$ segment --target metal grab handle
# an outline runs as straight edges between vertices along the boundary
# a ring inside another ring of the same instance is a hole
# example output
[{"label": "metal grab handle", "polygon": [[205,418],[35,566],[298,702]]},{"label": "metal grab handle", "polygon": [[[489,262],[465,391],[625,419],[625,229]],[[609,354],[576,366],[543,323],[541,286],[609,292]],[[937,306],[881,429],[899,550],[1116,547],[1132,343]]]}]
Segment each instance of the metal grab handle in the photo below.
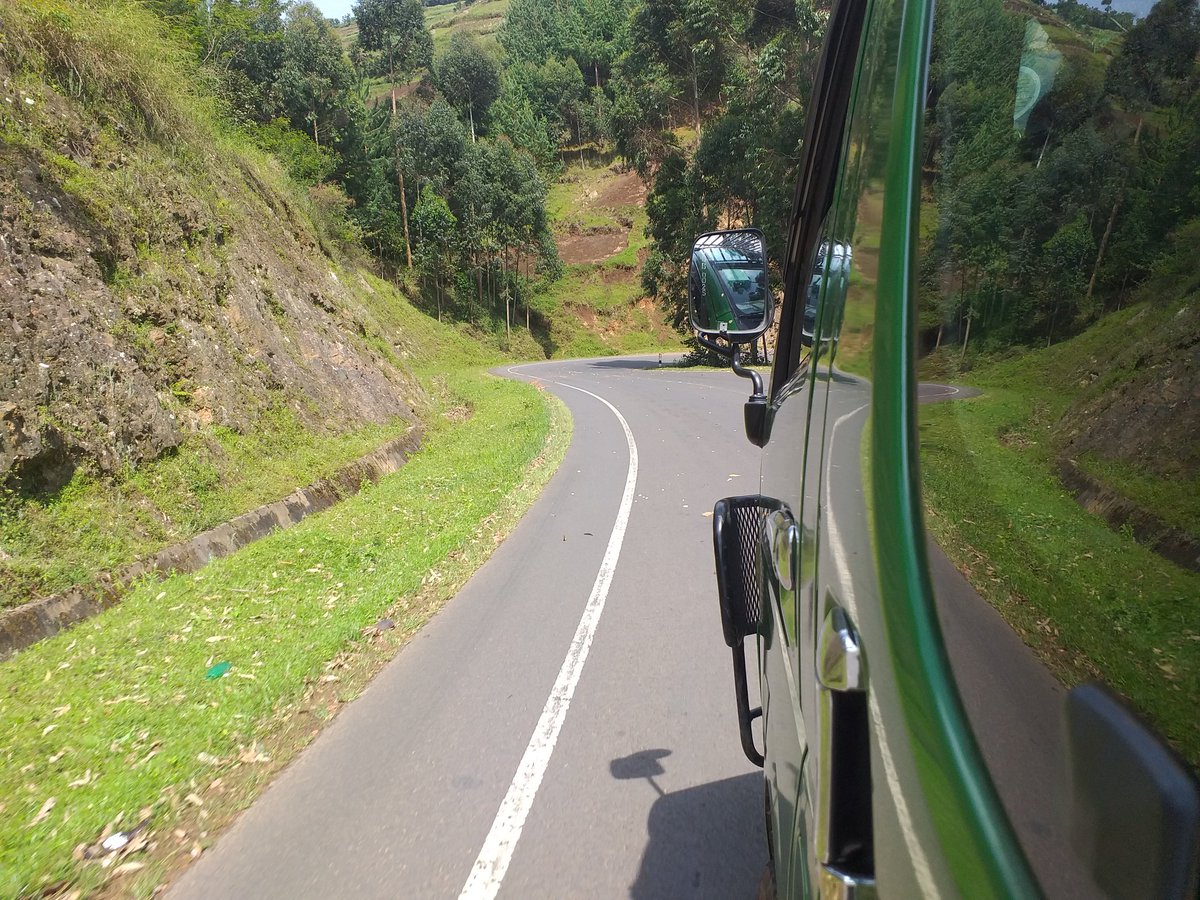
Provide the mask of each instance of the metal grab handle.
[{"label": "metal grab handle", "polygon": [[799,574],[798,570],[801,548],[801,531],[795,520],[789,511],[783,508],[775,509],[766,519],[765,526],[766,552],[770,559],[771,573],[781,592],[790,592],[796,589]]},{"label": "metal grab handle", "polygon": [[819,888],[820,900],[860,900],[875,896],[868,705],[865,662],[859,637],[846,611],[828,594],[829,604],[816,644],[815,672],[818,683],[818,738],[819,742],[816,831],[817,860],[820,865]]}]

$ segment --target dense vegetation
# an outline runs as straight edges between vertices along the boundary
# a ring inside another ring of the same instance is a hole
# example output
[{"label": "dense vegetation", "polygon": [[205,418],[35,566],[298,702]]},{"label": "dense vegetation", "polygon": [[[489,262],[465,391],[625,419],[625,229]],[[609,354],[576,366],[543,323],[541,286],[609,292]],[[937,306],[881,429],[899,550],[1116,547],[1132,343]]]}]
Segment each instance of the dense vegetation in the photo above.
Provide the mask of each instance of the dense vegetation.
[{"label": "dense vegetation", "polygon": [[[1119,22],[1097,19],[1108,39],[1099,50],[1032,4],[1015,16],[999,3],[950,4],[939,7],[937,26],[955,52],[931,60],[930,126],[927,130],[925,218],[929,244],[922,257],[923,318],[934,346],[950,339],[966,349],[973,340],[983,349],[1052,343],[1067,337],[1125,303],[1154,270],[1170,266],[1176,253],[1189,252],[1176,238],[1200,217],[1200,80],[1196,68],[1200,24],[1194,0],[1165,0],[1122,35]],[[1024,62],[1022,50],[1045,57],[1052,89],[1023,117],[1014,117],[1013,75]],[[1037,42],[1026,36],[1029,29],[1041,29]]]},{"label": "dense vegetation", "polygon": [[759,223],[774,247],[780,246],[790,201],[789,184],[799,159],[803,110],[826,14],[808,3],[697,3],[584,0],[554,4],[538,0],[513,0],[494,46],[457,31],[436,55],[419,0],[362,0],[354,8],[355,35],[346,54],[332,25],[311,3],[276,0],[152,0],[152,4],[185,36],[232,118],[242,123],[261,146],[283,158],[293,176],[323,190],[332,206],[342,191],[348,221],[386,267],[417,269],[432,309],[465,321],[502,314],[511,323],[514,306],[529,297],[532,277],[559,272],[546,221],[546,186],[560,171],[563,148],[610,145],[654,187],[649,203],[651,248],[644,278],[645,287],[682,320],[681,267],[693,234],[720,224]]},{"label": "dense vegetation", "polygon": [[[342,205],[348,226],[388,270],[417,269],[430,308],[461,321],[512,323],[514,306],[527,292],[530,275],[558,270],[545,212],[547,185],[531,154],[489,123],[488,112],[498,92],[499,70],[493,55],[468,36],[456,35],[436,60],[422,5],[416,0],[364,0],[355,7],[357,35],[348,53],[332,23],[310,2],[290,4],[277,0],[152,0],[155,6],[189,42],[201,67],[231,116],[264,148],[281,157],[292,176],[327,194],[329,205]],[[367,102],[376,79],[387,83],[388,102]]]}]

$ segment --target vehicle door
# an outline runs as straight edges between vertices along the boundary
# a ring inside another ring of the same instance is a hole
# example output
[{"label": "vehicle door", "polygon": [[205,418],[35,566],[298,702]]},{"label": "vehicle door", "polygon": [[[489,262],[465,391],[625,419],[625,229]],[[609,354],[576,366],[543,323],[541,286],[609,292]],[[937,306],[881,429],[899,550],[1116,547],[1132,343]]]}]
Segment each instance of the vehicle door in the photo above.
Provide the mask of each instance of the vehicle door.
[{"label": "vehicle door", "polygon": [[[994,896],[1038,896],[963,718],[927,594],[921,593],[920,513],[914,506],[909,408],[912,384],[906,343],[911,242],[915,233],[914,170],[930,4],[839,3],[831,23],[831,81],[812,110],[816,118],[792,234],[780,342],[772,388],[770,434],[764,447],[761,492],[781,507],[768,518],[763,550],[767,598],[761,649],[767,769],[777,850],[776,874],[781,896],[854,896],[874,890],[887,897]],[[803,295],[816,286],[817,305],[806,327]]]},{"label": "vehicle door", "polygon": [[[1078,43],[1054,54],[1061,24],[1002,0],[945,0],[935,23],[932,4],[874,2],[865,11],[844,130],[835,139],[828,208],[801,202],[797,256],[814,261],[793,271],[788,290],[819,286],[807,336],[796,304],[785,303],[781,324],[812,344],[792,365],[778,358],[760,492],[780,502],[763,547],[771,607],[784,621],[763,634],[764,695],[773,690],[767,722],[768,779],[775,785],[777,843],[789,856],[775,867],[783,896],[850,896],[864,890],[888,897],[1187,896],[1196,889],[1196,792],[1189,765],[1100,688],[1066,689],[1085,676],[1114,684],[1185,751],[1197,745],[1180,710],[1196,703],[1195,582],[1139,545],[1130,527],[1115,551],[1113,530],[1062,495],[1075,471],[1021,442],[1045,439],[1064,452],[1082,427],[1059,406],[1051,428],[1041,418],[1057,396],[1094,397],[1070,381],[1080,370],[1055,371],[1063,355],[1029,357],[1031,332],[1052,344],[1056,328],[1081,330],[1091,282],[1102,276],[1101,244],[1116,231],[1122,195],[1137,177],[1114,173],[1103,201],[1083,187],[1084,173],[1061,147],[1054,129],[1074,129],[1080,143],[1109,123],[1122,94],[1088,121],[1079,108],[1079,80],[1054,97],[1046,83],[1056,63],[1080,52]],[[1034,374],[994,366],[979,384],[930,349],[948,341],[964,362],[983,323],[995,348],[1041,366]],[[1169,314],[1147,305],[1140,354],[1171,360],[1150,338],[1195,339],[1196,327],[1166,328],[1191,314],[1180,283]],[[1078,572],[1103,553],[1115,594],[1087,578],[1059,577],[1052,546],[1065,539],[1070,552],[1057,566]],[[794,665],[797,748],[784,742],[778,685]],[[1130,117],[1114,139],[1136,164],[1144,121]],[[1023,268],[1013,263],[1035,236],[1043,265]],[[917,356],[930,374],[952,372],[962,383],[917,382]],[[803,763],[797,776],[773,756],[772,739]],[[1072,177],[1071,209],[1058,209],[1052,188]],[[1109,272],[1109,303],[1138,300]],[[1084,621],[1116,615],[1116,639]],[[805,233],[805,209],[820,209],[819,234]],[[1161,689],[1143,675],[1154,665],[1171,677]],[[1075,307],[1071,326],[1063,319],[1064,290]],[[1022,188],[1037,188],[1037,203],[1022,207]],[[1051,215],[1054,230],[1020,216]],[[1126,454],[1148,472],[1147,452]],[[1160,94],[1187,101],[1185,86]],[[1042,609],[1038,619],[1005,604]],[[1062,658],[1064,644],[1087,661]]]},{"label": "vehicle door", "polygon": [[828,748],[822,748],[815,671],[820,610],[816,594],[820,472],[830,370],[829,328],[815,340],[804,312],[813,287],[826,281],[835,252],[823,244],[834,199],[834,188],[845,157],[844,134],[867,5],[866,0],[848,0],[835,6],[819,68],[805,141],[808,152],[794,203],[795,211],[785,252],[785,282],[768,415],[769,437],[763,448],[761,490],[768,506],[760,548],[765,589],[760,634],[760,663],[769,823],[773,836],[775,878],[781,896],[809,896],[820,871],[814,868],[814,839],[822,827],[818,817],[820,783],[814,768],[830,756]]}]

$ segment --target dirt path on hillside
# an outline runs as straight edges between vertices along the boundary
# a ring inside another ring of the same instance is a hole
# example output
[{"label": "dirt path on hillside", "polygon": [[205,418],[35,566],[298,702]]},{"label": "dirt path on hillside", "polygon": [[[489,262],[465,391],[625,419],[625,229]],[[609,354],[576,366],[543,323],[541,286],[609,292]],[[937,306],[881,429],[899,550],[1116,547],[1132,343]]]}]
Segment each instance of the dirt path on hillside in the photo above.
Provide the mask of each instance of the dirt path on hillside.
[{"label": "dirt path on hillside", "polygon": [[[560,233],[556,239],[559,255],[563,262],[568,265],[597,264],[624,250],[628,245],[631,225],[589,228],[585,230]],[[580,208],[587,210],[603,210],[611,213],[618,222],[628,222],[628,218],[622,218],[622,211],[631,206],[644,206],[648,189],[633,170],[608,176],[596,189],[589,190],[579,201]]]},{"label": "dirt path on hillside", "polygon": [[640,179],[635,171],[630,170],[617,175],[604,186],[595,202],[600,206],[616,207],[626,205],[633,205],[644,206],[648,192],[646,185]]}]

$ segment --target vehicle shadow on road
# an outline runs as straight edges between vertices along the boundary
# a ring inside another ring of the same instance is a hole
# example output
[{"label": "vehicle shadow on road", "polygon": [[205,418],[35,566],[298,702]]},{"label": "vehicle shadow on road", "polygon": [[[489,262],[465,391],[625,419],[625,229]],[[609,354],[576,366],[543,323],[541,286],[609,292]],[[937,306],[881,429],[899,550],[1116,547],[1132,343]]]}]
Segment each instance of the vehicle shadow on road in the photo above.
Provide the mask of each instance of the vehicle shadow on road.
[{"label": "vehicle shadow on road", "polygon": [[633,369],[638,370],[664,368],[676,368],[675,361],[679,354],[663,355],[661,364],[657,357],[618,357],[588,360],[587,365],[598,368],[623,369]]},{"label": "vehicle shadow on road", "polygon": [[671,753],[666,750],[647,750],[610,762],[610,773],[617,779],[646,779],[660,795],[650,810],[647,824],[648,840],[630,896],[636,900],[667,900],[671,898],[711,898],[715,900],[736,900],[756,897],[757,884],[767,861],[763,814],[763,783],[761,773],[755,772],[673,792],[665,793],[654,777],[664,773],[658,761]]}]

